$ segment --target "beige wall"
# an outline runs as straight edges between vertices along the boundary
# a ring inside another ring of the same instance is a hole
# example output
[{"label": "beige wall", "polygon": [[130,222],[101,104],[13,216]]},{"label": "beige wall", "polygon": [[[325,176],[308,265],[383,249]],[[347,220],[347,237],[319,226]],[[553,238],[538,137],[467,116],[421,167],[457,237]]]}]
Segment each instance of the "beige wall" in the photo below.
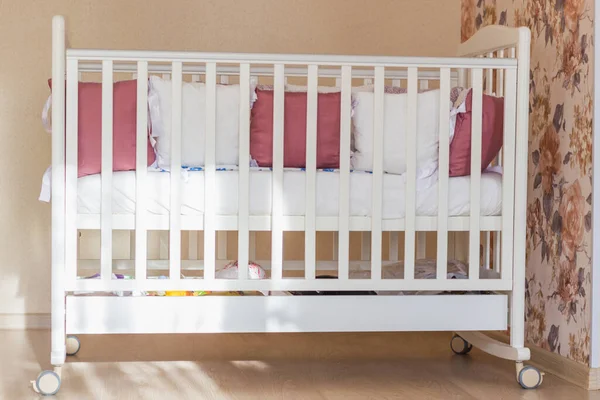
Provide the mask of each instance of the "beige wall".
[{"label": "beige wall", "polygon": [[0,4],[0,129],[3,141],[0,150],[0,313],[49,313],[50,241],[50,205],[37,201],[41,176],[50,162],[50,139],[40,125],[40,111],[48,93],[46,82],[51,73],[51,17],[55,14],[66,15],[70,44],[74,47],[259,52],[275,52],[404,55],[452,55],[459,40],[460,5],[458,0],[375,0],[258,0],[251,2],[236,0],[177,0],[165,1],[119,0],[62,0],[40,1],[2,0]]}]

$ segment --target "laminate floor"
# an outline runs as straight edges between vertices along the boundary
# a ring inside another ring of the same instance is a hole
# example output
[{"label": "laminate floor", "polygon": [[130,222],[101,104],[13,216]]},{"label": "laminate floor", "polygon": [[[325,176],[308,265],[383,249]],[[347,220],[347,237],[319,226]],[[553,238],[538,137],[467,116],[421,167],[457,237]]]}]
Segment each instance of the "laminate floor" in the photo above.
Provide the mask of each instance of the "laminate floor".
[{"label": "laminate floor", "polygon": [[[530,391],[524,390],[515,382],[514,363],[496,359],[475,349],[467,356],[454,356],[449,348],[450,333],[376,333],[372,334],[285,334],[211,335],[81,336],[81,353],[70,358],[63,370],[63,383],[57,399],[145,399],[169,400],[236,399],[345,399],[512,399],[600,399],[600,392],[588,392],[547,373],[542,388]],[[0,331],[0,399],[39,399],[28,383],[44,368],[49,368],[49,332],[42,330],[25,331]]]}]

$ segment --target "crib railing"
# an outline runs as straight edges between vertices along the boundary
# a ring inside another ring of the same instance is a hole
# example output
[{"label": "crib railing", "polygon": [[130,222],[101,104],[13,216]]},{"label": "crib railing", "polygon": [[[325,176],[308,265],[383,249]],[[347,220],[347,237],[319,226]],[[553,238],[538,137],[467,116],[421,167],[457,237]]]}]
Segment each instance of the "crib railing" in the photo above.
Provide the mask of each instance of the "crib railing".
[{"label": "crib railing", "polygon": [[[64,36],[54,33],[53,79],[58,83],[66,75],[66,89],[56,84],[53,95],[53,227],[54,269],[64,265],[64,286],[67,291],[165,290],[511,290],[514,267],[514,246],[525,246],[513,241],[516,219],[514,199],[526,172],[515,170],[517,138],[528,133],[517,130],[517,92],[519,79],[517,58],[472,58],[351,57],[320,55],[291,55],[89,50],[64,49]],[[101,214],[80,216],[77,211],[78,85],[80,72],[102,72],[102,123]],[[150,215],[145,202],[147,175],[146,141],[148,77],[152,73],[170,74],[172,86],[170,215]],[[113,82],[116,72],[135,73],[137,81],[137,130],[136,215],[119,215],[112,212]],[[207,87],[204,198],[205,210],[202,216],[181,215],[181,147],[182,85],[185,75],[203,75]],[[271,75],[274,85],[274,127],[272,181],[272,212],[270,216],[252,216],[249,210],[250,161],[249,157],[250,111],[250,83],[254,74]],[[341,126],[339,183],[339,216],[318,218],[316,210],[317,85],[322,77],[333,78],[341,88]],[[239,210],[236,216],[217,215],[214,194],[216,190],[216,170],[215,149],[217,80],[220,75],[238,78],[240,91],[239,120]],[[283,160],[284,96],[286,76],[301,76],[307,80],[306,207],[305,216],[288,216],[283,214]],[[405,83],[408,91],[406,201],[405,217],[401,219],[383,219],[383,153],[384,85],[391,80],[394,84]],[[355,78],[372,79],[374,86],[374,153],[371,217],[350,216],[351,89]],[[473,102],[470,213],[468,217],[449,216],[449,135],[448,100],[456,71],[462,84],[473,88]],[[417,100],[420,81],[439,81],[440,98],[438,216],[418,216],[416,210],[417,161],[416,156]],[[481,216],[482,98],[484,91],[491,94],[495,72],[497,93],[505,95],[502,216]],[[77,242],[79,229],[99,229],[101,233],[100,279],[77,280],[78,261]],[[112,280],[113,264],[112,234],[115,229],[135,230],[135,278],[130,280]],[[216,231],[238,231],[239,277],[231,280],[216,279]],[[181,230],[204,231],[203,279],[182,278]],[[150,230],[169,231],[169,279],[150,279],[147,275],[147,237]],[[250,231],[271,231],[270,278],[250,281],[248,271]],[[404,279],[382,279],[382,239],[384,231],[404,232]],[[316,235],[317,231],[336,231],[338,280],[316,280]],[[448,234],[456,231],[469,232],[469,279],[447,280]],[[418,232],[437,231],[437,279],[415,279],[416,239]],[[305,231],[305,274],[303,278],[289,278],[284,275],[283,236],[284,231]],[[370,233],[371,279],[350,279],[349,237],[351,230]],[[498,232],[500,279],[479,279],[481,232]]]}]

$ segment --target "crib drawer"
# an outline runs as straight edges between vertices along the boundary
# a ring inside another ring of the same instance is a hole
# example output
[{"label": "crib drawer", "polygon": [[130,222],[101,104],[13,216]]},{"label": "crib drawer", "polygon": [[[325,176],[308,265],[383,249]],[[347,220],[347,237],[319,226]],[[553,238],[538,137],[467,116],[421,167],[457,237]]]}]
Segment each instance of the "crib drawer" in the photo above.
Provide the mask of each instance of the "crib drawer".
[{"label": "crib drawer", "polygon": [[361,332],[384,331],[468,331],[503,330],[507,328],[508,310],[508,297],[503,294],[488,295],[349,296],[242,296],[238,297],[220,296],[192,297],[123,297],[67,296],[67,332],[84,334],[159,333],[282,332]]}]

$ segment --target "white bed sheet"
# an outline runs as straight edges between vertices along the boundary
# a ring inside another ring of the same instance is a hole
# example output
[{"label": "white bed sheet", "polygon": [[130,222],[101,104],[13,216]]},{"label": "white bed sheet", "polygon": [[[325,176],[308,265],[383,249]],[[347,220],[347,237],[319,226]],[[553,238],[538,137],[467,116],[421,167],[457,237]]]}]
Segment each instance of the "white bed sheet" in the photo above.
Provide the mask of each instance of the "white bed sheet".
[{"label": "white bed sheet", "polygon": [[[339,173],[334,171],[317,171],[316,208],[318,216],[337,216],[339,207]],[[250,174],[250,214],[256,216],[266,216],[271,214],[271,171],[252,168]],[[184,171],[181,188],[182,194],[181,211],[183,215],[198,215],[204,212],[204,171]],[[236,215],[238,208],[238,172],[234,170],[216,172],[216,206],[218,215]],[[284,215],[293,216],[305,215],[305,172],[298,170],[285,170],[284,175]],[[372,174],[358,171],[350,173],[350,216],[370,216],[372,200]],[[384,174],[383,219],[403,218],[405,214],[405,175]],[[112,209],[114,214],[130,214],[135,212],[135,201],[136,195],[135,172],[116,172],[113,176],[113,198]],[[153,214],[168,214],[170,197],[170,173],[150,170],[147,175],[148,211]],[[483,172],[481,179],[481,215],[486,216],[500,215],[502,208],[502,175],[495,172]],[[83,214],[99,214],[101,209],[101,175],[91,175],[78,179],[78,213]],[[449,216],[468,216],[470,211],[470,177],[456,177],[449,180]],[[437,184],[417,192],[417,216],[436,216],[438,207]]]}]

